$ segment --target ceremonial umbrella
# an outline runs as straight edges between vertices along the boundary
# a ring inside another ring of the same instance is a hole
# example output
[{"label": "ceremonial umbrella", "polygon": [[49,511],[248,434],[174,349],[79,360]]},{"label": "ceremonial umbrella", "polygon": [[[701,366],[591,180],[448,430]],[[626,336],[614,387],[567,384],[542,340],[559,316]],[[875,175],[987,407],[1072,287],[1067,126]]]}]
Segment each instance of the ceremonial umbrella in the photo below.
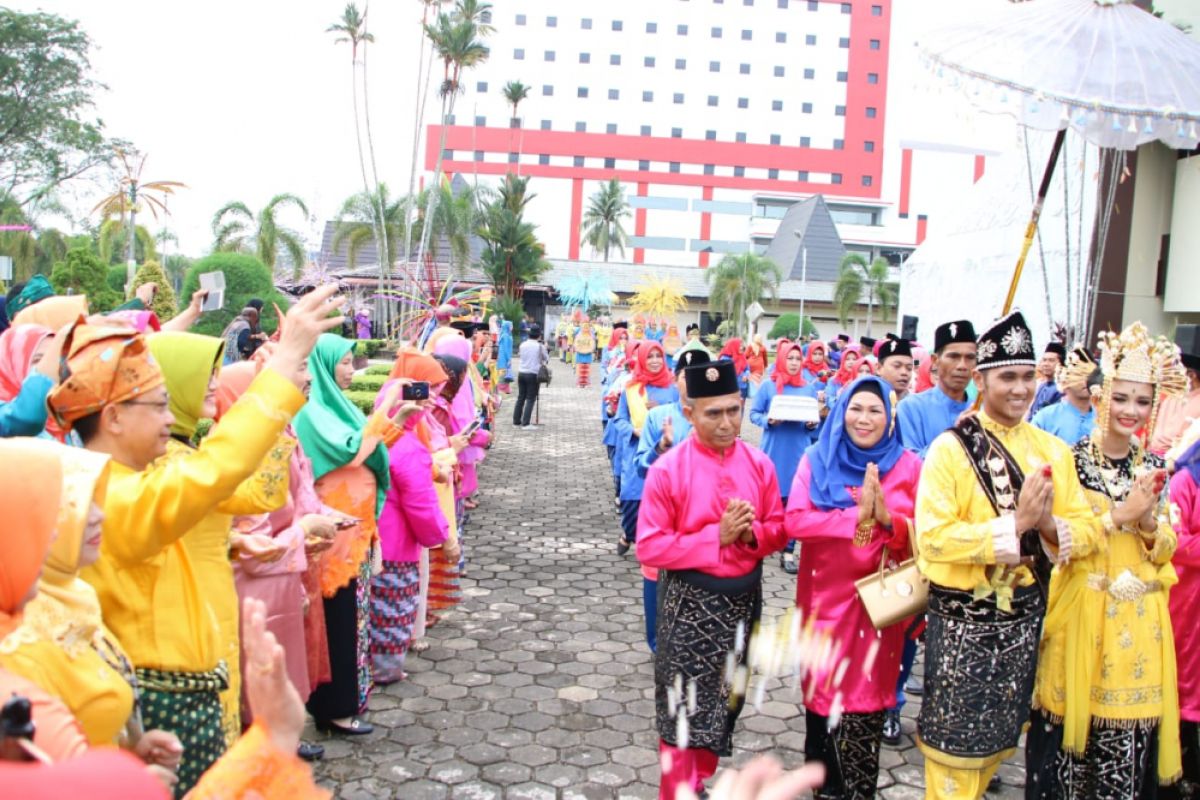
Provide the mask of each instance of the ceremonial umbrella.
[{"label": "ceremonial umbrella", "polygon": [[[984,111],[1009,114],[1025,127],[1057,132],[1038,192],[1002,313],[1010,310],[1068,127],[1099,147],[1119,154],[1110,163],[1124,165],[1124,152],[1155,140],[1177,149],[1192,150],[1200,141],[1200,43],[1127,0],[1030,0],[999,5],[993,12],[935,32],[917,43],[923,60],[937,76]],[[1112,204],[1111,194],[1101,208],[1100,245],[1103,241]],[[1098,255],[1091,269],[1094,287],[1100,260]],[[1085,327],[1090,317],[1085,314],[1080,319]],[[1109,180],[1110,192],[1117,181]]]}]

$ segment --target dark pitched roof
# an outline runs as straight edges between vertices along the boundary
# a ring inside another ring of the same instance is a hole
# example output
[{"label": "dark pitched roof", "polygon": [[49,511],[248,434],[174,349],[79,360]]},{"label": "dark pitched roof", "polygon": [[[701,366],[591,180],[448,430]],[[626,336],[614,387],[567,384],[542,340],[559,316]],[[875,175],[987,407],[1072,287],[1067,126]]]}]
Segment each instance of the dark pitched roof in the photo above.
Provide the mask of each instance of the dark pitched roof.
[{"label": "dark pitched roof", "polygon": [[[800,280],[804,271],[808,281],[836,282],[842,259],[847,252],[823,197],[818,194],[792,205],[781,221],[778,230],[764,254],[784,270],[785,279]],[[803,269],[804,251],[807,250],[807,269]]]}]

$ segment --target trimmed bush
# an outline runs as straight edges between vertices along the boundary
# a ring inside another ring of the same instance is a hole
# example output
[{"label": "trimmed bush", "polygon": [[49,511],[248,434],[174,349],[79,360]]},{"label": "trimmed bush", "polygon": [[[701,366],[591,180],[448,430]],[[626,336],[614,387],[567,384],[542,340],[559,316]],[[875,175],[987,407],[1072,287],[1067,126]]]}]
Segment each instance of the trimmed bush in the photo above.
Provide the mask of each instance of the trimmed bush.
[{"label": "trimmed bush", "polygon": [[156,283],[158,287],[151,309],[163,323],[176,315],[178,311],[175,294],[170,281],[158,261],[150,260],[141,265],[136,272],[132,286],[134,290],[147,283]]},{"label": "trimmed bush", "polygon": [[365,415],[370,416],[374,411],[374,403],[377,395],[377,391],[357,391],[352,388],[343,392],[345,396],[353,402]]},{"label": "trimmed bush", "polygon": [[374,375],[363,374],[355,377],[350,386],[348,391],[369,391],[376,394],[388,379],[387,375]]},{"label": "trimmed bush", "polygon": [[[799,314],[790,312],[781,315],[775,322],[767,336],[770,340],[784,337],[794,341],[797,335],[799,324]],[[818,331],[811,319],[806,315],[804,322],[804,336],[817,335]]]},{"label": "trimmed bush", "polygon": [[249,300],[256,297],[264,301],[260,322],[261,329],[268,334],[276,330],[278,323],[272,302],[285,311],[292,303],[275,288],[270,270],[256,257],[238,253],[218,252],[197,261],[187,271],[181,294],[189,299],[199,287],[199,274],[220,271],[224,273],[226,283],[224,307],[216,311],[206,312],[192,328],[195,333],[219,336],[232,319],[237,315]]},{"label": "trimmed bush", "polygon": [[369,376],[374,376],[378,375],[387,376],[390,374],[393,365],[378,364],[367,367],[362,374]]},{"label": "trimmed bush", "polygon": [[94,313],[101,313],[110,311],[123,302],[122,294],[115,292],[108,286],[108,269],[98,257],[87,248],[79,247],[68,251],[64,260],[55,264],[50,275],[50,281],[56,293],[64,295],[70,292],[87,295],[89,310]]},{"label": "trimmed bush", "polygon": [[108,267],[107,278],[107,286],[120,296],[124,296],[125,290],[125,283],[127,276],[127,271],[125,265],[113,265]]},{"label": "trimmed bush", "polygon": [[375,357],[382,348],[384,344],[384,340],[380,339],[362,339],[356,341],[355,348],[355,355],[370,358]]}]

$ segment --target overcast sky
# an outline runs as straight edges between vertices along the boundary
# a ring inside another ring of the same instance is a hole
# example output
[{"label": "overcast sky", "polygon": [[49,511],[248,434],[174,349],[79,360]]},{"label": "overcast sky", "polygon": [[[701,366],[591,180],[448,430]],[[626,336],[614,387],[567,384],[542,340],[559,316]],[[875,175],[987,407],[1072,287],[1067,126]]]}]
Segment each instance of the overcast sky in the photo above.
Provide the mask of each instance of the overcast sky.
[{"label": "overcast sky", "polygon": [[[149,156],[143,179],[176,179],[189,185],[171,203],[172,216],[165,224],[179,236],[183,252],[200,256],[211,246],[210,220],[224,202],[240,199],[256,210],[275,193],[292,192],[308,202],[315,221],[289,220],[317,243],[320,222],[333,217],[344,199],[362,188],[354,137],[349,47],[324,30],[341,15],[344,0],[209,0],[191,2],[154,0],[17,0],[18,10],[40,9],[78,20],[97,46],[92,58],[97,78],[109,87],[98,95],[98,109],[111,135],[129,139]],[[371,4],[369,23],[377,42],[369,51],[372,120],[380,176],[396,195],[407,191],[411,151],[420,3],[408,0]],[[892,82],[895,87],[912,85],[915,71],[901,55],[910,52],[914,30],[943,19],[961,5],[960,0],[918,0],[897,0],[893,36]],[[932,124],[920,98],[898,104],[892,92],[888,137],[958,139],[942,124]],[[66,198],[81,214],[91,207],[86,197]],[[500,84],[505,76],[486,76],[486,64],[478,74]],[[705,4],[695,3],[693,14],[702,19]],[[426,121],[438,115],[435,98]]]}]

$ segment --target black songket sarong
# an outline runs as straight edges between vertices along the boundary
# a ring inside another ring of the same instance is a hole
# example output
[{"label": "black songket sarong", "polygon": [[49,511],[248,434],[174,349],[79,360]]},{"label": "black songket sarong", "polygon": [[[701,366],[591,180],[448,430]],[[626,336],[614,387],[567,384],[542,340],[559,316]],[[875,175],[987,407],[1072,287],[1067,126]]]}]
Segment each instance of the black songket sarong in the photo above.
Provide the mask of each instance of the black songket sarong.
[{"label": "black songket sarong", "polygon": [[[753,572],[737,578],[720,578],[694,571],[660,571],[658,589],[657,648],[655,657],[656,723],[660,738],[671,746],[708,749],[722,756],[732,755],[732,730],[744,704],[744,696],[734,696],[726,674],[729,653],[736,653],[735,665],[745,665],[750,634],[762,611],[761,563]],[[678,742],[679,714],[687,714],[687,743]],[[676,698],[674,715],[667,695],[678,685],[683,689]],[[695,682],[695,710],[688,710],[689,684]],[[740,630],[742,642],[736,641]]]}]

